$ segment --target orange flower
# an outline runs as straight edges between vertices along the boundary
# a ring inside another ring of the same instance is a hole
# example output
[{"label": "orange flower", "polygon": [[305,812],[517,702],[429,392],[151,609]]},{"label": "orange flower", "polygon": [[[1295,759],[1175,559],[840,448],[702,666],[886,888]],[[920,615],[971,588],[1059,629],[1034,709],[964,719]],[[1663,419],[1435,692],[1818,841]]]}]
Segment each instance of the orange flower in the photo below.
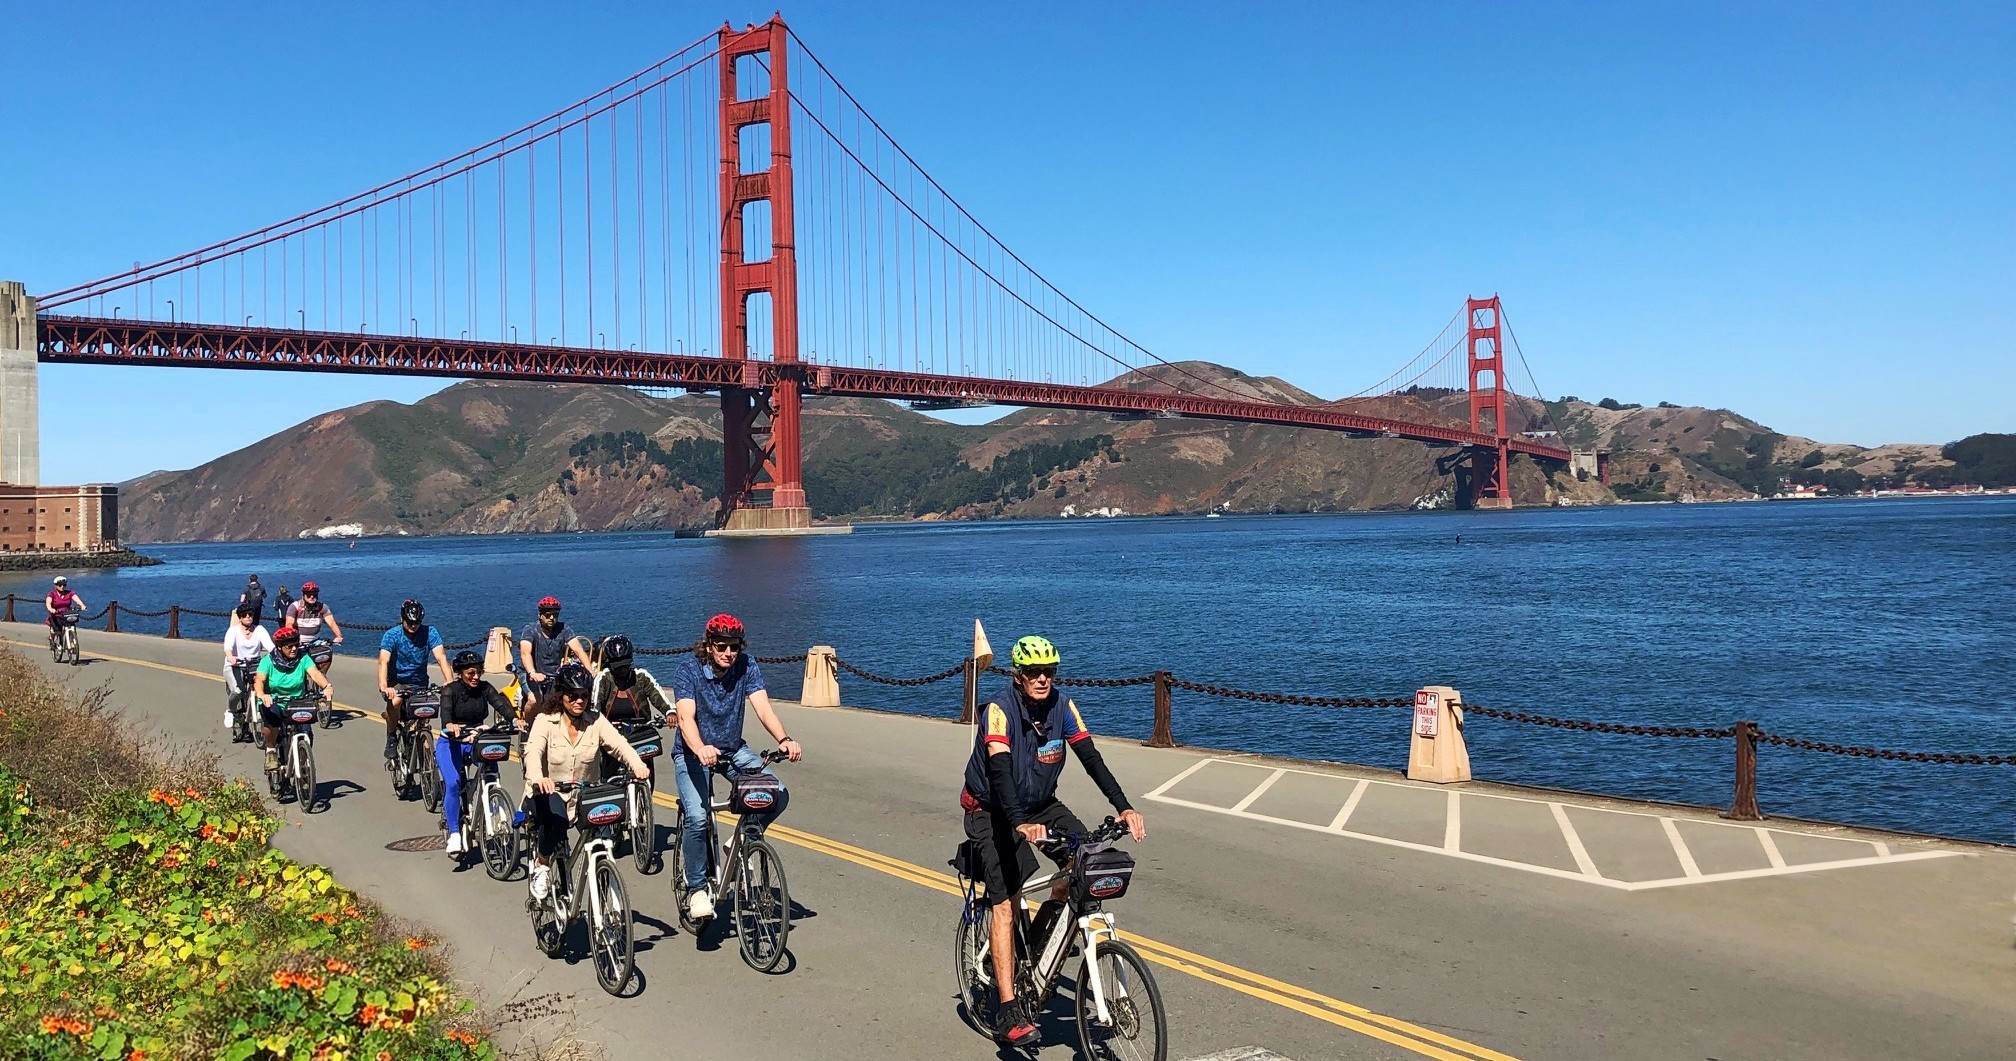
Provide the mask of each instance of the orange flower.
[{"label": "orange flower", "polygon": [[185,795],[192,799],[200,799],[201,795],[200,791],[193,787],[189,787],[184,790]]},{"label": "orange flower", "polygon": [[389,1051],[380,1051],[376,1056],[375,1061],[392,1061],[392,1056]]},{"label": "orange flower", "polygon": [[354,967],[348,963],[337,959],[330,959],[325,962],[325,968],[328,972],[341,975],[346,975],[354,972]]},{"label": "orange flower", "polygon": [[366,1004],[359,1015],[359,1024],[369,1027],[377,1022],[382,1012],[377,1005]]},{"label": "orange flower", "polygon": [[472,1048],[476,1047],[480,1041],[478,1036],[470,1032],[459,1029],[450,1029],[445,1034],[445,1038]]},{"label": "orange flower", "polygon": [[422,949],[430,945],[432,941],[416,937],[409,937],[404,941],[407,949],[412,950]]},{"label": "orange flower", "polygon": [[334,915],[324,912],[309,915],[309,920],[319,923],[330,925],[334,925],[337,919]]},{"label": "orange flower", "polygon": [[144,1061],[146,1055],[144,1051],[136,1048],[127,1056],[127,1061]]}]

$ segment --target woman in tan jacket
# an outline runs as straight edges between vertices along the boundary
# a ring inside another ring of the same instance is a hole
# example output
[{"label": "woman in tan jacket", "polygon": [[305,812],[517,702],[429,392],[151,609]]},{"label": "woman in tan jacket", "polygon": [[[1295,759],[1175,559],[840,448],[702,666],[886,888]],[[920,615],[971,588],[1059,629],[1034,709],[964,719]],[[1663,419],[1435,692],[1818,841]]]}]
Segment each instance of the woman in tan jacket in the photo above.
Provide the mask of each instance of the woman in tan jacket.
[{"label": "woman in tan jacket", "polygon": [[544,899],[550,886],[549,857],[566,843],[577,793],[558,791],[560,782],[587,782],[599,779],[599,758],[605,750],[624,763],[639,781],[651,776],[648,767],[619,732],[601,714],[587,709],[592,678],[582,665],[571,661],[556,669],[553,694],[537,706],[524,747],[524,763],[538,845],[529,885],[534,900]]}]

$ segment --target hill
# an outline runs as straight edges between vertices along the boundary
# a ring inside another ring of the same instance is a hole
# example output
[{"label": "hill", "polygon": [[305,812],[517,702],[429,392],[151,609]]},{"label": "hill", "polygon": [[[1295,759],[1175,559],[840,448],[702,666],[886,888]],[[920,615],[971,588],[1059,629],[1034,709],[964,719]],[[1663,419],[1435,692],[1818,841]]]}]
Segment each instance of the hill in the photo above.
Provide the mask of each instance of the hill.
[{"label": "hill", "polygon": [[[413,403],[375,402],[327,413],[191,470],[150,473],[125,485],[122,523],[131,541],[287,538],[313,533],[420,534],[710,527],[720,496],[721,428],[712,396],[656,397],[623,387],[468,381]],[[1078,515],[1328,511],[1446,506],[1456,489],[1448,452],[1399,439],[1354,439],[1322,431],[1180,419],[1121,421],[1077,410],[1024,409],[983,426],[956,426],[879,399],[811,398],[804,412],[805,479],[816,517],[824,519],[995,519]],[[1925,477],[1956,466],[1934,446],[1894,446],[1871,450],[1788,437],[1726,410],[1517,400],[1510,413],[1516,430],[1553,431],[1575,446],[1613,449],[1613,490],[1519,458],[1511,469],[1515,500],[1522,505],[1748,496],[1801,476]],[[1433,389],[1329,403],[1285,382],[1198,361],[1122,375],[1113,385],[1231,395],[1459,424],[1468,422],[1465,394]]]}]

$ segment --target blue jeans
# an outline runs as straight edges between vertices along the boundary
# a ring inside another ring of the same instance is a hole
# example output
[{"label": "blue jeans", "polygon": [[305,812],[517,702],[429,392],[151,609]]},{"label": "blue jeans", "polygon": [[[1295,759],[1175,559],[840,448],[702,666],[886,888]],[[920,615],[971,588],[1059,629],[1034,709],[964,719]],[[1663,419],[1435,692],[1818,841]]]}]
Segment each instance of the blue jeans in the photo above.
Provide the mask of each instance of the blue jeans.
[{"label": "blue jeans", "polygon": [[437,736],[435,755],[445,791],[443,806],[449,834],[462,831],[462,790],[464,781],[463,766],[469,761],[471,750],[470,744],[444,736]]},{"label": "blue jeans", "polygon": [[[680,767],[675,773],[682,814],[681,833],[681,852],[686,886],[689,890],[706,887],[709,858],[707,847],[707,827],[712,779],[709,772],[690,751],[683,751],[678,757]],[[756,751],[745,744],[730,757],[736,773],[756,772],[775,776]],[[780,791],[778,801],[770,811],[749,817],[765,827],[779,816],[788,804],[788,794]]]}]

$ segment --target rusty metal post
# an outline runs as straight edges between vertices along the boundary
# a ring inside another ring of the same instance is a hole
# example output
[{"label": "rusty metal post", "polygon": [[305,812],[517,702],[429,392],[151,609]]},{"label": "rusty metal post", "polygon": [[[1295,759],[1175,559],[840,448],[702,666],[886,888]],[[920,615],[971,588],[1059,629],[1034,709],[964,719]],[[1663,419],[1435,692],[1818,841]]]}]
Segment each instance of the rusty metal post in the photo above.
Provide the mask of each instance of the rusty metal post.
[{"label": "rusty metal post", "polygon": [[109,603],[107,609],[107,623],[105,628],[107,632],[119,632],[118,619],[119,603],[115,600]]},{"label": "rusty metal post", "polygon": [[1173,710],[1171,676],[1170,672],[1157,670],[1154,674],[1154,708],[1153,731],[1145,746],[1160,748],[1171,748],[1176,746],[1173,736],[1172,714]]},{"label": "rusty metal post", "polygon": [[169,609],[167,635],[168,639],[177,639],[181,637],[179,629],[179,605],[171,605]]},{"label": "rusty metal post", "polygon": [[1736,775],[1731,807],[1722,817],[1739,821],[1763,821],[1756,797],[1756,742],[1758,727],[1753,721],[1738,721],[1735,726]]},{"label": "rusty metal post", "polygon": [[16,621],[14,612],[15,604],[15,596],[10,593],[5,596],[5,608],[4,621],[8,622],[12,622]]},{"label": "rusty metal post", "polygon": [[977,660],[970,656],[964,662],[964,687],[960,720],[961,725],[970,725],[975,722],[977,714],[978,671]]}]

